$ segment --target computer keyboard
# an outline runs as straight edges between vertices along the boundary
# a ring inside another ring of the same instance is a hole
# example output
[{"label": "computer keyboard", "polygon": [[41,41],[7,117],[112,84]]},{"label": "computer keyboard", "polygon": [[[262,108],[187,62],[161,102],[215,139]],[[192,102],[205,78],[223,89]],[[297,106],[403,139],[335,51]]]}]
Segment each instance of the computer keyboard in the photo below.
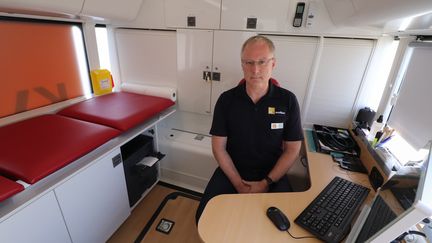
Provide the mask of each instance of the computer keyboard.
[{"label": "computer keyboard", "polygon": [[366,198],[370,190],[363,186],[349,181],[339,177],[335,177],[321,192],[307,207],[295,220],[295,222],[322,240],[328,242],[340,242],[348,232],[354,216]]}]

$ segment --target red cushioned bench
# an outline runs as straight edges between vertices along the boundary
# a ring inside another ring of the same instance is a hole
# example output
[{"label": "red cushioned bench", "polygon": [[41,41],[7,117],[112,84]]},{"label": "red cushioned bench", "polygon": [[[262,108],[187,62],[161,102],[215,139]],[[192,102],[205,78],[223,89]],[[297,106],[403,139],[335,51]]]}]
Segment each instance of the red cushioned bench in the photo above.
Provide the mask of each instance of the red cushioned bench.
[{"label": "red cushioned bench", "polygon": [[10,197],[23,190],[24,190],[24,186],[20,184],[1,176],[0,177],[0,202],[1,202]]},{"label": "red cushioned bench", "polygon": [[174,102],[168,99],[153,96],[124,92],[117,92],[97,97],[69,106],[57,113],[57,114],[107,126],[109,126],[120,130],[125,131],[141,123],[167,109],[175,104]]},{"label": "red cushioned bench", "polygon": [[57,115],[50,114],[36,117],[26,120],[0,127],[0,147],[2,151],[0,155],[0,174],[11,179],[19,179],[27,183],[32,184],[88,153],[106,142],[112,138],[119,135],[121,131],[109,127],[66,117]]}]

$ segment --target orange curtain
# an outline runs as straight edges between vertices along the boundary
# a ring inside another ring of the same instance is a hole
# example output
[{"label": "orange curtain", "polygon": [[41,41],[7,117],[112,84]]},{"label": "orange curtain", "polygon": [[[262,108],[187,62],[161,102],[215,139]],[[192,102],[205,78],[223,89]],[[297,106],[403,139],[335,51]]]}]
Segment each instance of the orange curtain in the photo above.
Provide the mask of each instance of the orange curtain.
[{"label": "orange curtain", "polygon": [[81,82],[78,60],[75,48],[73,35],[72,31],[73,25],[68,24],[45,23],[13,21],[4,20],[0,22],[0,95],[1,99],[0,114],[0,118],[21,112],[55,103],[68,99],[84,95],[83,88]]}]

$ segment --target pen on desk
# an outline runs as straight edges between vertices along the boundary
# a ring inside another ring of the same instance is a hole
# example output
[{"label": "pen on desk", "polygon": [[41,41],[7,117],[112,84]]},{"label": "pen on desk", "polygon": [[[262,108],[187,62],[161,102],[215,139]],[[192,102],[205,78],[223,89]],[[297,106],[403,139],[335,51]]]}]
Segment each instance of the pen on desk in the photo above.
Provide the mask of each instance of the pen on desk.
[{"label": "pen on desk", "polygon": [[388,137],[383,140],[377,144],[377,147],[379,147],[383,145],[391,139],[394,135],[392,135]]}]

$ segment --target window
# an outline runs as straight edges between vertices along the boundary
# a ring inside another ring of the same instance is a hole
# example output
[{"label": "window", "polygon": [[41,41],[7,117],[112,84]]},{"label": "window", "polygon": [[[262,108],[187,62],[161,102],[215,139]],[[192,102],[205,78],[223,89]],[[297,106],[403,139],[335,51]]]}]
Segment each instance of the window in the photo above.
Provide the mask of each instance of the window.
[{"label": "window", "polygon": [[0,70],[2,77],[0,94],[2,98],[2,104],[0,108],[0,118],[56,103],[77,97],[83,96],[90,93],[90,83],[82,33],[80,24],[58,22],[25,20],[12,18],[5,18],[0,20]]},{"label": "window", "polygon": [[395,136],[385,145],[390,151],[402,163],[421,161],[428,152],[426,148],[432,138],[432,113],[430,112],[430,104],[432,104],[432,96],[430,95],[432,88],[432,83],[429,82],[432,75],[432,71],[429,64],[432,57],[432,43],[422,42],[411,42],[405,53],[404,59],[401,65],[399,78],[395,82],[394,92],[391,97],[392,101],[388,108],[389,115],[388,124],[396,130]]},{"label": "window", "polygon": [[108,39],[108,35],[107,30],[105,26],[96,26],[96,38],[98,51],[100,67],[102,69],[106,69],[111,71],[110,55],[109,48]]}]

